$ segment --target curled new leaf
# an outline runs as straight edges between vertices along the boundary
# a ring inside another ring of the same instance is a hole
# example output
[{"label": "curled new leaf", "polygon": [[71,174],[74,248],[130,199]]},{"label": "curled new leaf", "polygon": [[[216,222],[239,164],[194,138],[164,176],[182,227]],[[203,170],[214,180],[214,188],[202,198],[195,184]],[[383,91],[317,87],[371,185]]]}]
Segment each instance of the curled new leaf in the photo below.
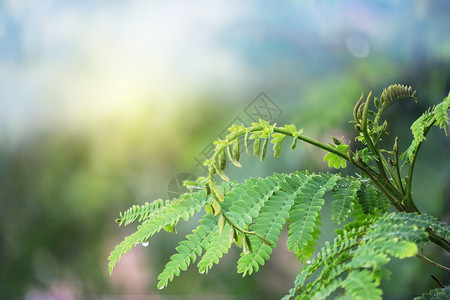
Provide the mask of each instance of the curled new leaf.
[{"label": "curled new leaf", "polygon": [[217,164],[216,162],[214,165],[214,167],[217,173],[222,179],[223,180],[227,182],[229,181],[229,178],[228,177],[223,171]]},{"label": "curled new leaf", "polygon": [[261,145],[261,138],[255,138],[253,147],[253,151],[254,155],[258,157],[260,155]]},{"label": "curled new leaf", "polygon": [[234,138],[233,145],[232,154],[233,158],[237,161],[239,161],[240,157],[240,143],[239,138],[238,136],[235,140]]},{"label": "curled new leaf", "polygon": [[389,106],[399,100],[406,98],[410,98],[417,102],[417,98],[415,96],[416,91],[413,91],[412,88],[407,86],[398,84],[393,84],[395,85],[391,85],[386,89],[384,89],[382,94],[380,98],[381,106],[381,112],[386,110]]},{"label": "curled new leaf", "polygon": [[274,157],[279,157],[281,150],[282,143],[284,139],[286,136],[285,134],[277,133],[273,133],[272,136],[273,139],[272,139],[271,143],[274,144],[273,149],[274,153]]},{"label": "curled new leaf", "polygon": [[218,159],[219,163],[219,165],[218,165],[221,170],[224,170],[226,167],[226,158],[225,149],[222,149],[220,152]]},{"label": "curled new leaf", "polygon": [[233,155],[230,150],[230,148],[228,145],[227,148],[228,156],[231,162],[236,166],[240,168],[243,166],[236,160],[236,159]]},{"label": "curled new leaf", "polygon": [[261,161],[265,161],[264,160],[266,156],[268,144],[268,138],[265,138],[263,144],[262,148]]}]

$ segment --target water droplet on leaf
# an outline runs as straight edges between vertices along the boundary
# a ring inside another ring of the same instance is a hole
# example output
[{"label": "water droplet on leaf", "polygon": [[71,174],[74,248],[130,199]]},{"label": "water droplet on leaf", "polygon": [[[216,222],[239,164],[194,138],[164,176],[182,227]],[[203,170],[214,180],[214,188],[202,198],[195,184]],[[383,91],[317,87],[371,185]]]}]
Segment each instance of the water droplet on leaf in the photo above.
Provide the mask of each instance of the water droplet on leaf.
[{"label": "water droplet on leaf", "polygon": [[147,241],[143,242],[142,241],[142,246],[145,247],[147,247],[149,244],[149,242]]},{"label": "water droplet on leaf", "polygon": [[158,288],[161,290],[166,286],[164,285],[163,285]]}]

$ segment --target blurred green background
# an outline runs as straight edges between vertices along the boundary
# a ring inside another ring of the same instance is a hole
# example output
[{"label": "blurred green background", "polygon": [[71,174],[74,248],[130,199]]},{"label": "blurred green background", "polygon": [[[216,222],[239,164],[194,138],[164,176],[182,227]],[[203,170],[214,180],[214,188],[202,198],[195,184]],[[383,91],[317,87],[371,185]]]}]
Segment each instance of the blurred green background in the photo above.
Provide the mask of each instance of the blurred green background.
[{"label": "blurred green background", "polygon": [[[408,127],[427,107],[441,101],[450,91],[450,1],[288,1],[284,2],[254,1],[105,1],[7,0],[0,2],[0,297],[36,299],[51,297],[81,298],[92,296],[126,298],[143,296],[156,299],[199,298],[235,299],[280,298],[291,286],[301,266],[284,247],[286,234],[282,235],[279,246],[266,266],[257,274],[244,278],[237,274],[235,264],[240,251],[234,247],[208,275],[200,275],[194,266],[162,291],[156,289],[156,280],[180,239],[195,226],[200,216],[178,226],[178,235],[161,233],[151,239],[149,247],[137,247],[121,259],[111,277],[107,272],[107,258],[113,247],[136,228],[118,228],[114,221],[129,206],[171,196],[182,173],[200,177],[204,172],[199,164],[212,141],[219,137],[233,120],[248,123],[259,115],[279,124],[294,123],[309,135],[325,141],[331,136],[353,138],[351,109],[362,93],[372,91],[379,96],[383,88],[392,83],[408,84],[418,91],[419,104],[407,101],[392,106],[386,114],[393,134],[385,140],[388,145],[397,134],[404,150],[412,137]],[[423,148],[414,183],[414,194],[420,209],[449,222],[449,139],[434,128]],[[448,286],[450,278],[416,259],[390,262],[393,276],[383,284],[385,299],[406,299],[438,285],[430,278],[432,273]],[[228,169],[233,180],[241,181],[250,176],[267,176],[274,172],[290,172],[300,169],[327,170],[320,153],[309,147],[298,147],[294,152],[284,149],[281,159],[269,158],[263,165],[255,159],[244,159],[244,170]],[[323,238],[333,238],[333,228],[326,224],[329,218],[324,210]],[[439,249],[430,247],[429,252],[437,261],[450,260]],[[354,175],[354,168],[344,171]]]}]

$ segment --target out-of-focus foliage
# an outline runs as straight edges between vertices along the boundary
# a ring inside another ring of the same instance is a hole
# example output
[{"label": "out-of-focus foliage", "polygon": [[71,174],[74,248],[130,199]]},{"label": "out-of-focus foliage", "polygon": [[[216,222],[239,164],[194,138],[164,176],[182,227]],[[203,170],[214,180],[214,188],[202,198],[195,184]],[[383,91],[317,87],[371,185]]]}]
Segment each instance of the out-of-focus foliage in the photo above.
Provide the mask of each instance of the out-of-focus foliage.
[{"label": "out-of-focus foliage", "polygon": [[[450,9],[448,1],[353,1],[331,4],[327,0],[277,3],[228,1],[219,4],[194,1],[166,3],[106,1],[40,1],[36,2],[7,0],[0,3],[0,258],[0,294],[69,293],[81,294],[152,293],[149,273],[161,271],[175,244],[174,239],[162,237],[149,248],[136,249],[133,260],[123,264],[143,275],[139,278],[123,275],[108,277],[105,257],[118,240],[111,240],[116,212],[138,203],[157,198],[167,198],[167,184],[180,172],[204,175],[194,158],[202,158],[201,152],[237,117],[252,122],[244,110],[262,90],[281,108],[283,113],[270,121],[281,123],[289,121],[321,136],[348,136],[351,125],[346,123],[356,94],[371,87],[378,95],[390,81],[411,85],[418,90],[419,105],[394,106],[386,113],[394,136],[412,136],[406,125],[418,117],[426,107],[444,97],[449,89],[450,47],[448,17]],[[216,269],[207,279],[187,270],[196,283],[182,279],[167,289],[168,294],[282,294],[298,271],[288,254],[276,252],[274,257],[284,264],[280,270],[268,263],[269,272],[239,282],[232,291],[227,289],[229,277]],[[432,153],[436,160],[417,164],[417,199],[426,194],[439,202],[422,201],[424,212],[443,216],[449,211],[443,187],[448,186],[448,174],[443,173],[443,180],[431,180],[431,172],[449,169],[445,142],[423,146],[423,155]],[[321,155],[307,149],[285,154],[279,159],[268,158],[265,166],[252,161],[247,162],[249,173],[237,174],[230,170],[230,177],[239,181],[250,176],[266,176],[275,171],[325,167]],[[413,275],[430,273],[428,268],[413,263],[395,271],[388,285],[410,287],[412,295],[435,286],[434,281]],[[167,258],[146,263],[150,251],[167,252]],[[117,274],[129,273],[118,265]],[[323,116],[323,107],[333,107]],[[326,132],[332,125],[335,131]]]}]

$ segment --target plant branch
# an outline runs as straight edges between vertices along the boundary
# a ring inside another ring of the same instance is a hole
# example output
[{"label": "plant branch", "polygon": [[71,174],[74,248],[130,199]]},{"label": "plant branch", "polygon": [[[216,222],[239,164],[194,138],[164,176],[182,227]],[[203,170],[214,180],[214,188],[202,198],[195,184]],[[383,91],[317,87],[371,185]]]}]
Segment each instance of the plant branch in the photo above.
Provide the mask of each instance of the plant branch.
[{"label": "plant branch", "polygon": [[434,261],[423,255],[419,254],[416,255],[416,256],[425,262],[446,272],[449,272],[450,274],[450,268],[449,268],[438,263]]},{"label": "plant branch", "polygon": [[445,250],[450,253],[450,242],[446,239],[436,233],[432,230],[428,228],[427,230],[429,237],[430,240],[437,245],[441,247]]},{"label": "plant branch", "polygon": [[390,191],[387,189],[385,184],[382,184],[378,173],[370,169],[371,168],[361,161],[356,161],[351,157],[353,156],[349,155],[351,163],[354,165],[368,176],[372,181],[385,195],[390,201],[390,202],[393,206],[397,208],[398,211],[406,211],[406,209],[402,204],[400,200],[397,200],[399,196],[396,196],[392,195],[392,191]]},{"label": "plant branch", "polygon": [[[320,142],[314,139],[301,134],[300,133],[297,137],[297,139],[298,139],[326,151],[330,152],[339,156],[347,161],[350,161],[350,158],[345,154],[326,144]],[[293,135],[292,134],[291,132],[283,128],[275,127],[273,132],[277,132],[285,134],[289,136]]]},{"label": "plant branch", "polygon": [[245,234],[251,235],[255,235],[265,243],[268,244],[268,243],[272,244],[272,243],[262,236],[256,232],[255,231],[251,231],[245,230],[241,228],[236,224],[232,221],[230,219],[225,213],[224,211],[221,211],[221,214],[228,223],[235,229]]},{"label": "plant branch", "polygon": [[404,186],[403,188],[402,178],[400,172],[399,164],[398,145],[398,139],[396,136],[394,147],[394,158],[395,156],[394,166],[396,173],[397,178],[399,187],[402,193],[405,193]]},{"label": "plant branch", "polygon": [[[406,180],[406,189],[405,193],[408,201],[414,202],[412,196],[412,178],[414,170],[416,160],[423,141],[422,141],[420,142],[419,142],[416,148],[412,161],[411,161]],[[435,121],[435,120],[434,116],[432,120],[430,120],[430,124],[425,127],[423,135],[426,136],[430,129],[433,125]]]}]

